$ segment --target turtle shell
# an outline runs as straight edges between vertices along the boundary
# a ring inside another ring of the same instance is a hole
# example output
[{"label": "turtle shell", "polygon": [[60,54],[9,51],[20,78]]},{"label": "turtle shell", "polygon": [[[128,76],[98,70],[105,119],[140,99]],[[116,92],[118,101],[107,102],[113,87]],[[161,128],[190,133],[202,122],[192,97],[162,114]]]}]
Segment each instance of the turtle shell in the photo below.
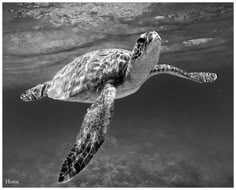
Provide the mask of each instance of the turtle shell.
[{"label": "turtle shell", "polygon": [[105,49],[91,52],[83,55],[77,58],[73,61],[68,64],[59,71],[54,77],[51,82],[51,86],[48,90],[48,96],[52,98],[57,99],[66,100],[70,98],[78,95],[82,92],[90,93],[90,92],[99,90],[100,87],[108,81],[114,83],[115,86],[122,81],[125,76],[128,65],[130,60],[131,52],[126,50],[120,49]]}]

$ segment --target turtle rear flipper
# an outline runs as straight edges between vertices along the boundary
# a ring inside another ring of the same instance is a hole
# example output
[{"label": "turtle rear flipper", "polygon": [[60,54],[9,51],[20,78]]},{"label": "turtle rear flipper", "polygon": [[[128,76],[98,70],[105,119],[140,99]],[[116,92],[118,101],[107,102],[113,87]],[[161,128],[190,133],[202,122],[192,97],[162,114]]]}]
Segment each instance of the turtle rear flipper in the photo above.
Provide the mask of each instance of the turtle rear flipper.
[{"label": "turtle rear flipper", "polygon": [[21,94],[20,99],[27,102],[39,100],[46,96],[47,96],[47,92],[50,85],[50,83],[49,82],[45,82],[47,83],[40,84],[30,89],[25,91],[25,92]]}]

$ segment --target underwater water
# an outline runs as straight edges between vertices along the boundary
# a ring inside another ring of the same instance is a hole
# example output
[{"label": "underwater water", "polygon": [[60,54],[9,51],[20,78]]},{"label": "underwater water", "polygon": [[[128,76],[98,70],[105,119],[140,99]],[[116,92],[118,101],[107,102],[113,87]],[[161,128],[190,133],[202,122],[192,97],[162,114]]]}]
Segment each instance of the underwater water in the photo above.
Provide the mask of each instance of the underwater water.
[{"label": "underwater water", "polygon": [[[185,3],[43,3],[3,3],[3,187],[167,187],[233,187],[233,3],[227,3]],[[218,74],[218,78],[216,82],[208,84],[201,84],[169,75],[156,75],[145,82],[137,93],[115,101],[115,112],[105,142],[89,164],[77,177],[67,184],[58,184],[57,180],[62,164],[74,142],[89,104],[66,102],[45,98],[40,101],[27,103],[20,100],[19,95],[27,89],[52,78],[58,70],[78,56],[90,51],[105,48],[120,48],[132,50],[136,38],[141,34],[150,30],[157,30],[162,39],[163,48],[161,52],[159,63],[173,65],[187,71],[203,71],[214,72]],[[6,179],[19,182],[16,184],[7,184]]]}]

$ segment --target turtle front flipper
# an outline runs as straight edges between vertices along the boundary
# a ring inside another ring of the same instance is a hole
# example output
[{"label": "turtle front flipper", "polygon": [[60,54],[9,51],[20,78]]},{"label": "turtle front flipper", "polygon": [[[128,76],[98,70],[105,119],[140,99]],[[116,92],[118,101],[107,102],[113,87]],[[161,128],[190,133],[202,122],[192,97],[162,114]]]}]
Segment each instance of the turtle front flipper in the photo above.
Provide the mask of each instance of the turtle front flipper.
[{"label": "turtle front flipper", "polygon": [[169,74],[173,75],[187,79],[197,82],[202,83],[207,83],[215,81],[217,78],[217,74],[213,73],[205,72],[186,72],[176,67],[170,65],[164,64],[157,64],[154,69],[150,72],[150,77],[157,74]]},{"label": "turtle front flipper", "polygon": [[115,97],[116,95],[116,91],[115,87],[110,84],[106,84],[101,93],[94,104],[88,109],[83,121],[80,131],[76,139],[76,142],[72,148],[63,165],[62,166],[58,181],[65,183],[69,181],[81,171],[89,162],[103,143],[105,139],[105,137],[109,123],[110,123],[113,110]]}]

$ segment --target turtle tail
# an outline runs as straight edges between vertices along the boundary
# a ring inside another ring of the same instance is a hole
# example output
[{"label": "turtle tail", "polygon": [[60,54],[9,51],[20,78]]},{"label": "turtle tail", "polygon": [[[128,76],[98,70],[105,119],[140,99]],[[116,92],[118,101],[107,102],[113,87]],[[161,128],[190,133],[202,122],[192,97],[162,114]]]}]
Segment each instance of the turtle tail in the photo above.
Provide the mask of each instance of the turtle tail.
[{"label": "turtle tail", "polygon": [[47,92],[49,87],[50,87],[50,82],[46,82],[42,84],[40,84],[30,89],[25,91],[25,92],[21,94],[20,99],[27,102],[34,101],[42,99],[42,98],[47,96]]}]

